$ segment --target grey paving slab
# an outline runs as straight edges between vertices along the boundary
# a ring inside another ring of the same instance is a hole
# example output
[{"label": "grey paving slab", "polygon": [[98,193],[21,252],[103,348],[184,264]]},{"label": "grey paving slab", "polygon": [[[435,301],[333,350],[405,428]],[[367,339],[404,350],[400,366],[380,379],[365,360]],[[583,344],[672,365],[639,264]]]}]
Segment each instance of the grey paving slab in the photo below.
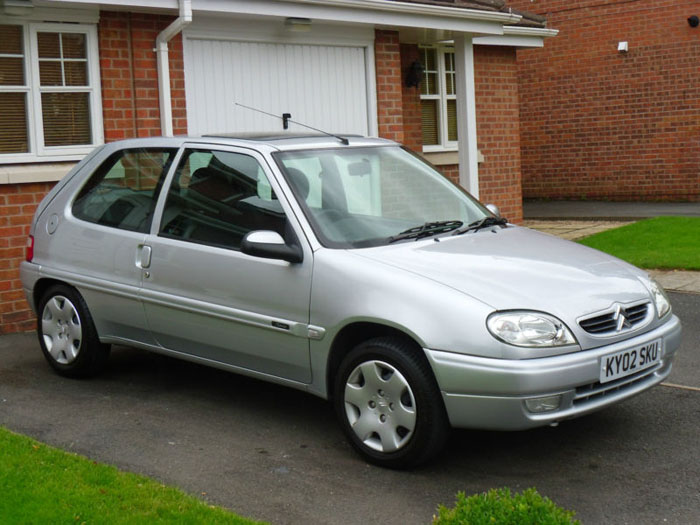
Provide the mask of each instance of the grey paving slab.
[{"label": "grey paving slab", "polygon": [[635,221],[609,220],[545,220],[529,219],[524,221],[523,226],[561,237],[568,240],[575,240],[595,234],[610,229],[620,227],[629,224]]},{"label": "grey paving slab", "polygon": [[650,270],[650,274],[667,290],[671,290],[683,292],[700,293],[700,272],[694,271],[668,270]]}]

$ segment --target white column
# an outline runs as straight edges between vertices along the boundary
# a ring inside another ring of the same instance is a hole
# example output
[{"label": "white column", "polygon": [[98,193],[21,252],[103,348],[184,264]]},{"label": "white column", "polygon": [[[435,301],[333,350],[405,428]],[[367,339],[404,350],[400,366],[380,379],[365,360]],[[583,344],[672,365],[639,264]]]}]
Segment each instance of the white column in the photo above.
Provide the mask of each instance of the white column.
[{"label": "white column", "polygon": [[459,158],[459,184],[466,189],[475,197],[479,197],[478,159],[476,124],[474,58],[472,36],[464,34],[460,34],[454,37],[455,57],[455,69],[457,104],[457,121]]}]

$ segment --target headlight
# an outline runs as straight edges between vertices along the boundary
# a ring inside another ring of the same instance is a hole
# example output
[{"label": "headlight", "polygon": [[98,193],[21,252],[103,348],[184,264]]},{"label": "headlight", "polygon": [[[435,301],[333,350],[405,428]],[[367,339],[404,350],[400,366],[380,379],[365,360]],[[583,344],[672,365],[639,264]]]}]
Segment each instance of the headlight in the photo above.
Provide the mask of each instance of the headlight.
[{"label": "headlight", "polygon": [[577,343],[576,339],[564,323],[552,316],[538,312],[518,311],[520,312],[498,312],[491,314],[487,320],[487,328],[493,336],[506,343],[517,346],[528,347],[553,347],[569,345]]},{"label": "headlight", "polygon": [[668,297],[662,287],[654,280],[650,278],[650,291],[654,300],[658,317],[660,318],[667,314],[671,310],[671,306],[670,301]]}]

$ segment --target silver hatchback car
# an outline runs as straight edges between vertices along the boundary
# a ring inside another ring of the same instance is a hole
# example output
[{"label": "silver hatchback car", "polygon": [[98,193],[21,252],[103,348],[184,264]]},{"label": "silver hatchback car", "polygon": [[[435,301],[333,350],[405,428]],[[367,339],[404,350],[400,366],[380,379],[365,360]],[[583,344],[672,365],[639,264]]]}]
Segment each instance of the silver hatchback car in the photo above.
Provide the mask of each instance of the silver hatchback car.
[{"label": "silver hatchback car", "polygon": [[37,314],[39,342],[50,365],[66,376],[93,375],[105,365],[111,344],[129,345],[294,387],[331,400],[347,438],[367,461],[392,468],[412,467],[440,451],[450,427],[514,430],[552,424],[597,410],[646,390],[669,376],[682,329],[663,290],[643,271],[597,251],[507,223],[416,156],[392,141],[359,137],[293,136],[158,138],[123,141],[98,148],[75,167],[45,198],[36,212],[21,275],[27,297]]}]

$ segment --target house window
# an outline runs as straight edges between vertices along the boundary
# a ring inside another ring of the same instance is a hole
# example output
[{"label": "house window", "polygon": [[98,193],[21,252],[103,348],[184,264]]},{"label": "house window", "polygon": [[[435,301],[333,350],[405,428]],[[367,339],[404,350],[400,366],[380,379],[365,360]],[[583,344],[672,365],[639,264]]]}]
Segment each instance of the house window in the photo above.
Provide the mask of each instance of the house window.
[{"label": "house window", "polygon": [[76,24],[0,24],[0,163],[45,160],[78,160],[97,144],[102,143],[102,128],[96,34],[95,26]]},{"label": "house window", "polygon": [[425,68],[421,85],[422,126],[424,151],[433,151],[457,148],[457,120],[455,78],[455,56],[453,48],[420,47],[422,62]]}]

